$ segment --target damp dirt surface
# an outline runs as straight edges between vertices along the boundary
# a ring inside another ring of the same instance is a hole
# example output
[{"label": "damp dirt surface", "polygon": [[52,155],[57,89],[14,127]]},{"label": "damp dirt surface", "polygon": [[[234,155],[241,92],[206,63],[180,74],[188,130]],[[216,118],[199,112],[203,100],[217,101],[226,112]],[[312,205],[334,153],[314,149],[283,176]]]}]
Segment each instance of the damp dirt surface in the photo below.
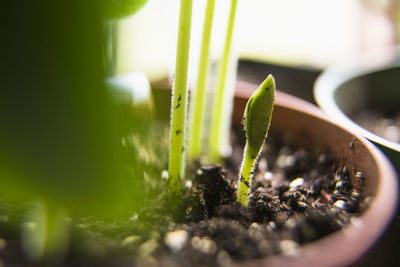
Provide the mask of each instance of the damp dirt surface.
[{"label": "damp dirt surface", "polygon": [[[237,262],[279,254],[295,255],[300,247],[330,234],[350,223],[357,223],[358,217],[367,206],[367,201],[362,195],[363,182],[365,178],[363,173],[355,172],[356,182],[351,182],[349,170],[341,163],[332,158],[328,152],[313,154],[304,149],[296,149],[289,145],[281,142],[273,142],[278,145],[268,145],[259,159],[255,177],[251,187],[248,206],[244,207],[235,200],[237,177],[215,165],[200,168],[186,193],[187,204],[185,223],[177,226],[164,235],[165,245],[171,252],[178,263],[184,266],[228,266],[232,261]],[[227,162],[227,166],[238,164],[235,162]]]},{"label": "damp dirt surface", "polygon": [[[182,202],[176,203],[163,196],[139,213],[132,216],[129,220],[108,224],[101,223],[91,218],[74,219],[71,229],[70,249],[62,262],[51,264],[53,266],[230,266],[233,262],[239,264],[249,260],[280,254],[296,255],[301,247],[330,234],[351,223],[358,223],[358,218],[367,207],[372,197],[363,196],[364,174],[356,170],[350,170],[321,147],[318,153],[294,147],[289,143],[278,138],[269,138],[259,159],[251,189],[248,206],[244,207],[236,201],[237,176],[240,165],[243,144],[239,144],[235,138],[232,157],[224,163],[225,169],[217,165],[203,166],[198,165],[188,168],[193,175],[188,175],[183,184],[184,192],[181,197]],[[7,244],[6,248],[0,251],[0,256],[4,264],[11,263],[23,264],[17,266],[31,266],[29,261],[25,260],[18,239],[11,236],[4,240]]]}]

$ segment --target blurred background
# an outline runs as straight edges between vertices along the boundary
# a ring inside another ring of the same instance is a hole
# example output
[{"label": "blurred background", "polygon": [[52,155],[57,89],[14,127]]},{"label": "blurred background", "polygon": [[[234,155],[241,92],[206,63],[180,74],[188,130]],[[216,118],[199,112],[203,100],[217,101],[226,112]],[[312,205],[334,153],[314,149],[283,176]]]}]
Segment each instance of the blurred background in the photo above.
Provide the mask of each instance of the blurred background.
[{"label": "blurred background", "polygon": [[[274,1],[270,0],[248,0],[239,2],[238,17],[236,23],[236,50],[243,64],[239,65],[239,79],[262,80],[255,74],[245,73],[251,77],[240,76],[243,65],[251,65],[249,61],[259,63],[266,63],[288,68],[283,71],[289,71],[295,69],[309,71],[310,79],[314,77],[313,73],[321,70],[331,64],[358,52],[392,45],[397,42],[397,32],[396,25],[399,19],[399,1],[391,0],[309,0],[298,1],[290,0]],[[175,0],[150,0],[143,9],[133,16],[121,20],[119,24],[119,38],[117,72],[122,73],[137,70],[143,70],[151,81],[163,78],[170,73],[175,56],[177,9],[179,1]],[[213,37],[212,38],[212,53],[215,60],[221,53],[226,19],[230,0],[221,0],[217,3]],[[206,1],[195,0],[194,6],[193,31],[193,41],[191,69],[196,69],[199,51],[199,33],[202,26],[203,12],[197,12],[205,9]]]}]

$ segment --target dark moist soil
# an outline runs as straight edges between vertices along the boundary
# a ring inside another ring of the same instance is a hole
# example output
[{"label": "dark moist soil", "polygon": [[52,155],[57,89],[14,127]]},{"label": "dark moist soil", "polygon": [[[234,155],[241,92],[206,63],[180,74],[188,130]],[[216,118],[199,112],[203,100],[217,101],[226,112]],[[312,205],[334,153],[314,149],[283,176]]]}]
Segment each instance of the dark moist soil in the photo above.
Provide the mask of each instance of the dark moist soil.
[{"label": "dark moist soil", "polygon": [[[240,164],[243,144],[234,141],[233,155],[225,164],[225,170],[218,166],[207,166],[192,170],[195,176],[184,181],[183,202],[179,203],[164,200],[162,196],[139,214],[135,214],[128,220],[105,224],[90,218],[74,220],[71,232],[71,245],[65,260],[60,264],[51,264],[51,266],[226,266],[233,262],[239,262],[279,254],[295,255],[298,251],[299,247],[337,231],[347,224],[358,222],[358,217],[366,208],[371,198],[363,196],[362,191],[365,175],[352,169],[358,181],[354,184],[350,181],[349,170],[327,152],[316,153],[292,147],[289,143],[270,136],[259,159],[249,201],[248,207],[244,207],[235,200],[237,175]],[[17,238],[3,236],[3,241],[7,244],[3,250],[0,246],[0,258],[5,264],[9,262],[29,265],[29,261],[25,260]],[[14,233],[18,234],[18,230],[14,228]]]},{"label": "dark moist soil", "polygon": [[[199,169],[195,178],[185,194],[189,204],[187,208],[185,224],[181,224],[165,234],[164,241],[178,262],[184,266],[201,265],[229,265],[230,262],[254,259],[276,254],[296,254],[299,247],[325,236],[340,229],[346,224],[357,223],[357,218],[366,207],[368,200],[362,198],[362,185],[365,178],[361,172],[356,172],[359,183],[354,185],[350,180],[349,172],[344,165],[338,162],[325,152],[314,155],[304,149],[296,149],[288,145],[275,141],[273,146],[267,146],[259,160],[255,179],[251,187],[251,192],[248,208],[235,201],[236,175],[228,175],[220,166],[209,166]],[[237,164],[238,159],[226,163],[228,166]]]}]

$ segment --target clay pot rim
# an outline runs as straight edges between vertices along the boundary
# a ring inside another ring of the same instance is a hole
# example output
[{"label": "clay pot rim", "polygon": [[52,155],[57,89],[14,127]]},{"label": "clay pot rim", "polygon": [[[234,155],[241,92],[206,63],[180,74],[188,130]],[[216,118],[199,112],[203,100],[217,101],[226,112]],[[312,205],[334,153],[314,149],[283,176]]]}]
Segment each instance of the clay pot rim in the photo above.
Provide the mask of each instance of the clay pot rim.
[{"label": "clay pot rim", "polygon": [[[376,147],[357,132],[343,124],[338,123],[333,121],[317,107],[310,103],[293,96],[278,91],[276,97],[275,105],[311,116],[315,117],[331,124],[343,131],[352,135],[372,154],[377,166],[380,179],[375,196],[370,206],[356,222],[348,225],[342,229],[330,235],[301,247],[295,255],[280,255],[267,257],[263,259],[246,262],[246,266],[342,266],[350,264],[354,262],[359,258],[377,241],[388,225],[395,212],[397,200],[397,175],[392,165],[384,154]],[[235,97],[244,98],[248,98],[252,93],[247,90],[236,89]],[[256,85],[238,81],[246,86],[237,86],[237,88],[244,87],[256,88]]]},{"label": "clay pot rim", "polygon": [[340,109],[336,103],[334,96],[337,89],[346,82],[356,77],[367,75],[376,71],[389,69],[400,65],[400,46],[394,46],[386,49],[374,50],[358,54],[335,64],[323,71],[317,79],[314,86],[314,96],[316,101],[323,111],[325,112],[336,121],[346,125],[346,127],[353,129],[360,133],[368,139],[376,143],[395,151],[400,152],[400,144],[390,141],[367,130],[359,125],[350,118]]}]

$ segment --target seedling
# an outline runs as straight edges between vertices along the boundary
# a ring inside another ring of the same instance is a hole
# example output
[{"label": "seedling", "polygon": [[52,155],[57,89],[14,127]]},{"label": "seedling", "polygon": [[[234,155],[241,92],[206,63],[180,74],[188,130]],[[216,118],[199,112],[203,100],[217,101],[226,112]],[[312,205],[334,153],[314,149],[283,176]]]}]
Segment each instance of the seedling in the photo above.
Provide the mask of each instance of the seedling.
[{"label": "seedling", "polygon": [[168,173],[169,175],[169,188],[172,193],[180,195],[181,185],[181,178],[183,178],[185,158],[185,146],[187,101],[188,79],[189,51],[190,46],[191,22],[193,0],[180,0],[180,6],[179,23],[178,38],[176,58],[175,75],[173,83],[173,88],[171,104],[171,115],[170,138],[169,165]]},{"label": "seedling", "polygon": [[189,151],[189,156],[193,158],[199,156],[201,152],[203,138],[206,106],[205,105],[207,79],[209,68],[209,54],[212,28],[215,6],[215,0],[208,0],[207,3],[205,18],[203,28],[203,32],[201,49],[198,73],[196,87],[193,98],[193,102],[191,110],[191,117]]},{"label": "seedling", "polygon": [[269,75],[252,95],[247,104],[245,109],[243,122],[246,138],[246,144],[244,150],[244,154],[239,176],[239,186],[237,194],[237,199],[242,205],[247,206],[249,193],[252,180],[254,176],[255,167],[263,145],[267,135],[271,119],[275,94],[275,81],[272,75]]},{"label": "seedling", "polygon": [[216,162],[220,161],[221,155],[221,149],[223,145],[223,141],[227,139],[222,133],[223,131],[223,127],[228,127],[228,123],[226,123],[227,117],[229,120],[230,112],[223,113],[229,109],[225,106],[232,102],[225,99],[227,95],[226,89],[229,70],[229,66],[234,65],[232,61],[232,48],[233,36],[238,0],[232,0],[229,15],[226,37],[224,46],[224,50],[219,69],[218,77],[213,100],[211,112],[211,125],[210,125],[208,154],[210,162]]}]

